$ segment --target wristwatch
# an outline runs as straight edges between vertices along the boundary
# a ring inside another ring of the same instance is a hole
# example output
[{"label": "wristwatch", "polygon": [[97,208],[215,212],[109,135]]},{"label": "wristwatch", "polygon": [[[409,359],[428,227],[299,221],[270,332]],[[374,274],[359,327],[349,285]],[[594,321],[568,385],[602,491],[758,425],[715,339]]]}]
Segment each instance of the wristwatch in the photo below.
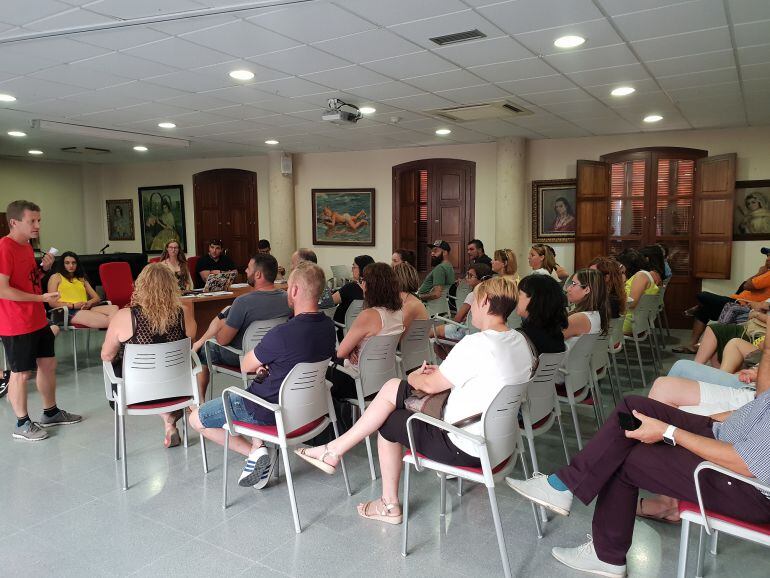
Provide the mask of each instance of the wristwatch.
[{"label": "wristwatch", "polygon": [[677,445],[675,440],[674,433],[677,427],[669,424],[663,435],[663,441],[667,444],[673,446]]}]

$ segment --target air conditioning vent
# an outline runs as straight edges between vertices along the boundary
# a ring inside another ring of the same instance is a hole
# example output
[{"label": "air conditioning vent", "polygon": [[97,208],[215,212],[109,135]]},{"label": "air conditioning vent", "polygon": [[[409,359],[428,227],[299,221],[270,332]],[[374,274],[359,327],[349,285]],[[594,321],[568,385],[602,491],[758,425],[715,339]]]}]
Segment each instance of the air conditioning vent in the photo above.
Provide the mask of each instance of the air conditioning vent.
[{"label": "air conditioning vent", "polygon": [[496,119],[503,119],[534,114],[531,111],[505,101],[496,101],[494,102],[460,106],[435,110],[426,112],[454,122],[463,122],[479,120]]},{"label": "air conditioning vent", "polygon": [[109,154],[112,150],[92,147],[87,147],[73,146],[71,147],[62,147],[60,151],[67,153],[93,155]]},{"label": "air conditioning vent", "polygon": [[439,46],[443,46],[477,39],[486,38],[486,34],[476,29],[466,31],[432,38],[429,39]]}]

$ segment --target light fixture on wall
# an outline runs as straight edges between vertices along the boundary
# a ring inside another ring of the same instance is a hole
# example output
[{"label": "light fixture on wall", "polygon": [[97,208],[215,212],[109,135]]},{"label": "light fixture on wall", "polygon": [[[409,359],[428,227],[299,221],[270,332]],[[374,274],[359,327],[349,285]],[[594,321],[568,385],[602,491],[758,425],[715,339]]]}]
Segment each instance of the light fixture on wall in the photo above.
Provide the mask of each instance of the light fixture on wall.
[{"label": "light fixture on wall", "polygon": [[37,119],[31,122],[32,128],[42,131],[108,140],[114,140],[156,145],[170,147],[189,147],[191,141],[177,138],[153,135],[82,125]]}]

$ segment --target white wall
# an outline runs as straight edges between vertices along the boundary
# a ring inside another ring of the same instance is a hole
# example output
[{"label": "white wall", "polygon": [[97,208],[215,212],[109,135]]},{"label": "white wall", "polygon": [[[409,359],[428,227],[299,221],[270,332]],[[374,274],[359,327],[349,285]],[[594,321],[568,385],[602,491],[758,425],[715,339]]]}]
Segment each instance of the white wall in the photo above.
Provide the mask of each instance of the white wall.
[{"label": "white wall", "polygon": [[[427,158],[453,158],[476,162],[476,177],[475,234],[491,248],[494,243],[495,231],[494,207],[496,190],[496,143],[409,148],[337,153],[294,154],[294,180],[297,238],[299,247],[311,247],[319,257],[319,263],[326,267],[332,264],[348,265],[356,255],[369,254],[376,260],[390,262],[392,249],[392,167],[410,161]],[[312,245],[313,218],[311,204],[311,190],[315,188],[375,188],[375,247],[333,247]]]},{"label": "white wall", "polygon": [[[622,150],[645,147],[666,146],[688,147],[706,150],[712,156],[736,151],[738,158],[736,179],[741,180],[770,179],[770,127],[758,128],[662,132],[586,138],[538,140],[528,142],[527,158],[528,180],[576,178],[576,159],[598,160],[601,155]],[[708,280],[703,283],[704,290],[730,294],[742,280],[754,274],[762,261],[759,248],[764,245],[770,246],[770,242],[752,241],[738,241],[733,243],[731,280]],[[574,244],[555,244],[558,259],[569,269],[574,265]],[[531,234],[531,224],[528,220],[526,224]]]},{"label": "white wall", "polygon": [[62,252],[69,250],[83,253],[85,248],[84,219],[84,209],[80,169],[78,165],[40,161],[0,159],[0,211],[5,211],[7,204],[15,200],[25,199],[34,202],[40,206],[42,219],[41,230],[41,249],[46,250],[53,245]]},{"label": "white wall", "polygon": [[[105,165],[86,165],[83,169],[84,196],[89,217],[94,224],[88,231],[87,245],[89,252],[96,251],[109,242],[111,246],[108,252],[141,252],[141,240],[138,195],[138,187],[183,185],[188,254],[195,254],[195,235],[193,193],[193,174],[207,170],[225,168],[249,170],[257,173],[259,237],[269,237],[268,162],[267,156],[254,156],[219,159],[198,159],[178,161]],[[134,199],[135,241],[108,241],[106,217],[106,199]]]}]

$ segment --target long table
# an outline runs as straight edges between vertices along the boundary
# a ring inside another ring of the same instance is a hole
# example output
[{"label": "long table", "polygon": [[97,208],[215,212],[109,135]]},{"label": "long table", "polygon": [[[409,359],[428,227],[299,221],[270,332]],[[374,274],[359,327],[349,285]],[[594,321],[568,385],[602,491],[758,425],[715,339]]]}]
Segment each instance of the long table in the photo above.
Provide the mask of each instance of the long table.
[{"label": "long table", "polygon": [[193,308],[194,317],[197,325],[196,340],[201,337],[208,327],[212,319],[226,306],[232,304],[235,298],[251,291],[252,287],[239,287],[237,288],[232,288],[225,295],[200,295],[184,297],[182,299],[183,303]]}]

